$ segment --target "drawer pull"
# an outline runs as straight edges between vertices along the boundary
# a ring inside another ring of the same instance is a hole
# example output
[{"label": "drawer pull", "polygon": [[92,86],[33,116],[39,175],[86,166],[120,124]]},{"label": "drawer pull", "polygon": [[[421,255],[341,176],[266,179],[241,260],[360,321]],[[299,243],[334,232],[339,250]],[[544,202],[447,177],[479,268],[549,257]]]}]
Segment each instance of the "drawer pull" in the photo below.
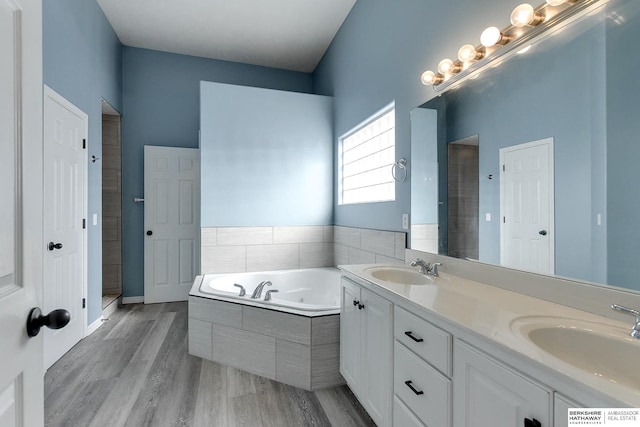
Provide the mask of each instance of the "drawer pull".
[{"label": "drawer pull", "polygon": [[403,333],[414,341],[418,343],[422,342],[425,340],[421,338],[417,338],[413,335],[412,331],[406,331]]},{"label": "drawer pull", "polygon": [[424,392],[413,387],[412,382],[411,380],[407,380],[409,381],[405,381],[405,383],[416,395],[420,395],[424,394]]},{"label": "drawer pull", "polygon": [[533,419],[525,418],[524,421],[524,426],[527,427],[541,427],[541,423],[537,420],[534,417]]}]

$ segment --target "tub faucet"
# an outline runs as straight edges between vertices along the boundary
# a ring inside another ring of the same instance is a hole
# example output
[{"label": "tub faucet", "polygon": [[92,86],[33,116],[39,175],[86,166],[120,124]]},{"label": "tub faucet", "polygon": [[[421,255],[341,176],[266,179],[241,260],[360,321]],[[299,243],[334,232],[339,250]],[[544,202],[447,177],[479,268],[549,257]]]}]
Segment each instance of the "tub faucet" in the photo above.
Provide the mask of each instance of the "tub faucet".
[{"label": "tub faucet", "polygon": [[265,294],[264,301],[271,301],[272,297],[272,293],[275,293],[280,292],[276,289],[269,289],[271,290],[267,290]]},{"label": "tub faucet", "polygon": [[640,312],[636,310],[615,304],[610,307],[614,310],[619,311],[623,313],[632,315],[636,317],[636,320],[629,335],[637,339],[640,339]]},{"label": "tub faucet", "polygon": [[429,264],[423,260],[419,258],[409,264],[412,267],[418,267],[418,272],[422,274],[427,274],[431,268]]},{"label": "tub faucet", "polygon": [[243,286],[237,283],[232,286],[237,287],[240,289],[239,294],[240,297],[245,296],[246,292]]},{"label": "tub faucet", "polygon": [[251,299],[259,299],[261,296],[262,291],[265,286],[271,286],[273,282],[269,281],[263,281],[258,284],[258,285],[253,292],[251,296]]}]

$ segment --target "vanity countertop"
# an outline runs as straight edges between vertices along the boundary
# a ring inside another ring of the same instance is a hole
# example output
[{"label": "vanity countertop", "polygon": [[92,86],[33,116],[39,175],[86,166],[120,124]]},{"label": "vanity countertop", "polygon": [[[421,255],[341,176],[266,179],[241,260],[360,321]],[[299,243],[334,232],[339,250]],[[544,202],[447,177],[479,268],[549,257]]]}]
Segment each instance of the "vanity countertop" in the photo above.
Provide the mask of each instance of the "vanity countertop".
[{"label": "vanity countertop", "polygon": [[[515,325],[524,320],[553,318],[556,327],[573,328],[577,321],[580,326],[614,336],[637,347],[640,361],[640,340],[628,336],[634,321],[630,316],[628,324],[594,314],[482,283],[441,272],[439,277],[432,278],[434,284],[420,285],[405,285],[379,280],[366,273],[367,269],[384,266],[378,264],[339,266],[345,276],[354,279],[359,283],[371,284],[371,289],[386,294],[397,304],[405,303],[413,311],[425,310],[455,325],[509,349],[517,354],[529,359],[611,397],[631,407],[640,407],[640,390],[617,383],[569,364],[544,351],[515,330]],[[635,365],[629,367],[629,372],[637,370]],[[389,268],[397,267],[406,268],[406,266],[388,265]]]}]

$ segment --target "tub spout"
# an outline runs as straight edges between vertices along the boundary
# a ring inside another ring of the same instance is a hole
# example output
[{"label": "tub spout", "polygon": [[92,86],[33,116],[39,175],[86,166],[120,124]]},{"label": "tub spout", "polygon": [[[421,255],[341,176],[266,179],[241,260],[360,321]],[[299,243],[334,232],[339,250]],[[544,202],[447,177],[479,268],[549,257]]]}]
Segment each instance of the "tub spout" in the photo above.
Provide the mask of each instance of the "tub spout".
[{"label": "tub spout", "polygon": [[272,293],[275,293],[280,292],[276,289],[270,289],[272,290],[267,290],[265,294],[264,301],[271,301],[272,297],[271,298]]},{"label": "tub spout", "polygon": [[271,286],[273,282],[269,281],[263,281],[258,284],[258,285],[253,292],[251,296],[251,299],[259,299],[261,296],[262,291],[265,286]]}]

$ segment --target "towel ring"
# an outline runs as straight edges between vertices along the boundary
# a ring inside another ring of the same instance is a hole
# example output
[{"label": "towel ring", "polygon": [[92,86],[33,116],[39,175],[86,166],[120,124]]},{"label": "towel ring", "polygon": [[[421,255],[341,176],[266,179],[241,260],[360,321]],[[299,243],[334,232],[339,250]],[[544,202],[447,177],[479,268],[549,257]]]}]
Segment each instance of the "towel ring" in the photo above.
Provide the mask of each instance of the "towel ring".
[{"label": "towel ring", "polygon": [[[397,182],[405,182],[407,177],[408,170],[407,169],[407,161],[405,158],[401,158],[392,165],[392,169],[391,172],[393,179]],[[402,177],[402,179],[398,179],[396,176],[396,167],[400,168],[405,173]]]}]

